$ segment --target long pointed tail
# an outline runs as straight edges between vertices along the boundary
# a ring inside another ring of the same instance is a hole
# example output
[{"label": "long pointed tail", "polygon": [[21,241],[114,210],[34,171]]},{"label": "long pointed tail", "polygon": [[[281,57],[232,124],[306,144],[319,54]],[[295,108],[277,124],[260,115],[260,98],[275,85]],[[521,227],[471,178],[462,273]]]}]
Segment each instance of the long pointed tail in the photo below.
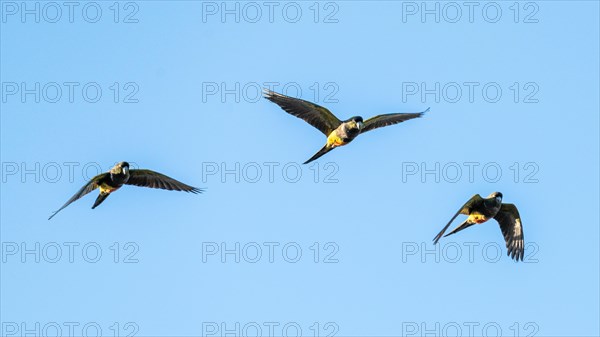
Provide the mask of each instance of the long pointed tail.
[{"label": "long pointed tail", "polygon": [[437,244],[439,240],[443,235],[452,222],[451,220],[436,236],[433,240],[435,245],[436,244]]},{"label": "long pointed tail", "polygon": [[64,207],[61,207],[61,208],[54,212],[48,219],[49,220],[53,218],[57,213],[61,211]]},{"label": "long pointed tail", "polygon": [[94,206],[93,204],[92,209],[96,208],[99,204],[100,205],[110,194],[111,193],[101,192],[95,201]]},{"label": "long pointed tail", "polygon": [[314,155],[308,160],[302,164],[307,164],[317,159],[333,149],[335,147],[330,147],[327,145],[326,145],[322,148]]},{"label": "long pointed tail", "polygon": [[467,220],[466,219],[463,223],[453,230],[444,236],[445,237],[454,234],[467,228],[475,224],[474,222],[470,222]]}]

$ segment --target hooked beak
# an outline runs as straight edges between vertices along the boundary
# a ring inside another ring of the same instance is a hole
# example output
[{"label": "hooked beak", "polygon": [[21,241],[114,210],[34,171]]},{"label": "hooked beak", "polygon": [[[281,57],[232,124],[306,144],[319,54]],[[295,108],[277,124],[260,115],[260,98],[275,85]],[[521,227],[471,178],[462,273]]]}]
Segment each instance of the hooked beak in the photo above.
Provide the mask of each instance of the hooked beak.
[{"label": "hooked beak", "polygon": [[363,122],[357,122],[357,126],[359,130],[362,130],[364,125]]},{"label": "hooked beak", "polygon": [[128,175],[129,173],[129,169],[128,167],[124,167],[122,168],[123,170],[124,175]]}]

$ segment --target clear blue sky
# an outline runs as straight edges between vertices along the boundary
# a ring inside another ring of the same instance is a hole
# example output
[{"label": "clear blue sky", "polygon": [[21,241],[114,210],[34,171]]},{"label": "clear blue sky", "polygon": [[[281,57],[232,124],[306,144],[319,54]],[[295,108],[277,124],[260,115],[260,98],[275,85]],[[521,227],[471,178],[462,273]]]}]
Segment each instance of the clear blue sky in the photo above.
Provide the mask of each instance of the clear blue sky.
[{"label": "clear blue sky", "polygon": [[[599,336],[599,22],[597,1],[512,2],[455,4],[378,1],[239,3],[180,1],[101,2],[39,3],[38,19],[34,3],[2,1],[1,48],[2,111],[1,116],[1,310],[2,334],[20,336],[27,329],[47,335],[92,334],[100,327],[103,335],[176,336],[225,335],[224,328],[244,335],[294,335],[298,327],[305,336],[380,336],[440,334],[526,336]],[[275,82],[274,90],[321,103],[342,118],[431,109],[424,118],[364,134],[348,146],[328,153],[313,165],[299,166],[325,143],[323,134],[258,96],[257,89]],[[503,238],[494,220],[442,240],[437,252],[430,241],[470,195],[502,191],[505,202],[516,203],[522,216],[526,243],[525,262],[515,263],[505,255]],[[93,175],[121,160],[161,172],[208,191],[197,195],[127,186],[91,211],[96,192],[74,203],[51,220],[46,219]]]}]

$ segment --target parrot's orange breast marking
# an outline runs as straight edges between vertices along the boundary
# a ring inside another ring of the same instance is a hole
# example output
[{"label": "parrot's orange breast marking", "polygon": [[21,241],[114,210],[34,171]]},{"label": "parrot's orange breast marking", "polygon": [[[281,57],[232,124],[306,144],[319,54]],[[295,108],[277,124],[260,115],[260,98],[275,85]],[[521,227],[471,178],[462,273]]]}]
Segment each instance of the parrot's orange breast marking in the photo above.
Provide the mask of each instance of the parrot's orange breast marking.
[{"label": "parrot's orange breast marking", "polygon": [[346,145],[346,143],[337,135],[335,131],[328,136],[327,141],[327,145],[329,145],[335,147]]},{"label": "parrot's orange breast marking", "polygon": [[474,213],[469,216],[471,221],[476,223],[479,224],[483,223],[489,220],[488,219],[488,218],[482,214],[478,213]]},{"label": "parrot's orange breast marking", "polygon": [[113,187],[106,184],[101,184],[99,188],[102,193],[111,193],[117,190],[119,188],[117,187]]}]

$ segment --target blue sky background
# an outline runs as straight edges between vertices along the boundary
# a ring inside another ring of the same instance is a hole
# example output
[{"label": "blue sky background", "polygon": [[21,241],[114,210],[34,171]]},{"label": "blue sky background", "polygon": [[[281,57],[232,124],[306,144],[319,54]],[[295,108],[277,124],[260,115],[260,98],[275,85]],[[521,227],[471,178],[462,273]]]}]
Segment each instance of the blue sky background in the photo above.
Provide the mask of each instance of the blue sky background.
[{"label": "blue sky background", "polygon": [[[505,336],[599,336],[599,100],[599,5],[592,1],[519,3],[518,17],[513,2],[497,2],[503,12],[493,24],[495,6],[479,1],[471,23],[461,2],[462,15],[453,24],[454,10],[440,3],[440,21],[431,14],[421,19],[421,2],[361,1],[320,2],[316,24],[314,2],[278,3],[271,23],[264,2],[256,2],[263,12],[253,24],[254,8],[240,2],[240,23],[231,15],[210,14],[218,3],[149,1],[121,2],[116,24],[114,2],[96,2],[103,12],[96,23],[87,23],[80,10],[88,3],[79,1],[71,24],[66,7],[55,24],[53,8],[41,1],[39,24],[31,14],[23,20],[10,2],[2,1],[1,50],[2,111],[1,116],[1,320],[4,335],[16,326],[57,322],[67,336],[66,322],[77,322],[76,335],[90,322],[95,322],[106,336],[127,335],[134,323],[136,336],[209,336],[208,326],[257,323],[267,337],[266,322],[278,322],[274,333],[281,335],[284,324],[298,323],[304,335],[370,336],[419,335],[439,324],[451,336],[457,324],[465,337],[470,323],[477,335],[494,335],[497,326]],[[331,152],[311,166],[301,166],[301,177],[294,183],[295,170],[326,141],[320,132],[263,99],[256,99],[254,88],[267,82],[302,88],[301,97],[326,106],[341,118],[432,109],[425,117],[364,135],[348,146]],[[497,191],[520,208],[527,246],[524,263],[515,263],[506,256],[498,225],[492,221],[441,241],[439,251],[422,256],[423,249],[434,249],[430,241],[469,196]],[[92,212],[95,193],[77,201],[48,222],[46,218],[80,188],[90,176],[125,160],[208,190],[203,196],[126,186]],[[10,91],[20,84],[79,82],[72,104],[64,85],[57,103]],[[224,264],[219,255],[203,256],[203,248],[225,242],[228,248],[256,243],[264,249],[256,264],[228,255]],[[440,84],[440,98],[406,94],[412,83]],[[103,90],[98,103],[85,102],[80,88],[93,81]],[[295,264],[282,258],[281,247],[292,242],[303,250]],[[502,88],[497,103],[489,102],[480,90],[486,83]],[[87,243],[103,251],[96,264],[85,260],[81,250]],[[239,83],[239,97],[208,91],[216,83],[232,90]],[[239,163],[240,173],[220,176],[222,163],[231,170]],[[21,257],[22,244],[32,250],[38,242],[41,251]],[[271,264],[265,242],[278,244]],[[465,82],[478,82],[470,102]],[[455,102],[451,91],[455,82],[463,92]],[[62,255],[51,264],[55,245],[62,246]],[[439,173],[421,176],[422,168],[433,170],[438,162]],[[123,102],[135,87],[137,103]],[[264,163],[275,163],[273,182]],[[65,243],[76,245],[71,263]],[[473,260],[469,260],[467,244],[475,244]],[[116,104],[112,85],[117,81],[120,88]],[[475,165],[472,180],[464,163]],[[65,163],[75,163],[72,180]],[[315,241],[319,247],[319,263],[314,262]],[[502,248],[502,258],[494,259],[496,247]],[[296,4],[303,13],[293,22]],[[218,167],[219,173],[210,176],[206,169]],[[516,103],[514,82],[521,89]],[[461,167],[461,176],[455,179],[454,168]],[[254,183],[255,167],[263,169]],[[494,167],[503,173],[495,180]],[[482,167],[493,167],[484,176]],[[22,176],[24,168],[35,172]]]}]

